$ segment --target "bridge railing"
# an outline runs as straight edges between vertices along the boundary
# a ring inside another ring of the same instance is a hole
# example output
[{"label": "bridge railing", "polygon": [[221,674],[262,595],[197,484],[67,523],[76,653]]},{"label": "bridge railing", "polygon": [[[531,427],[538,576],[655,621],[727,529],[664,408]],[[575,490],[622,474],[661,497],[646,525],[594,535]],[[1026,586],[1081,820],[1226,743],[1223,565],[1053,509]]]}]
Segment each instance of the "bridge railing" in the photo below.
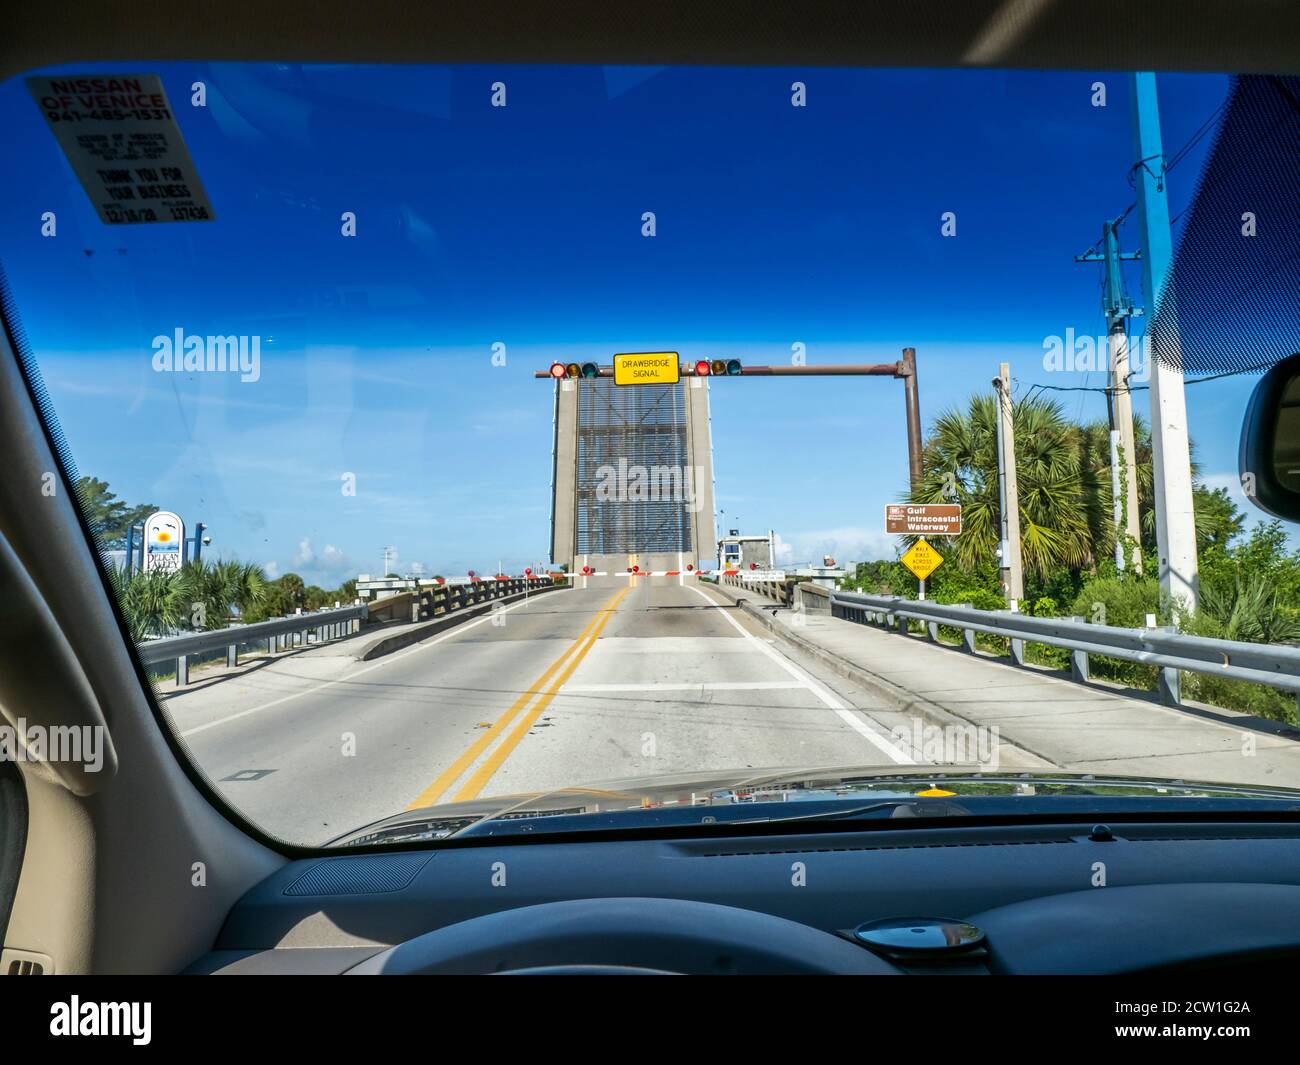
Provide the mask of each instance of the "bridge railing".
[{"label": "bridge railing", "polygon": [[1028,642],[1069,650],[1072,679],[1089,680],[1089,655],[1101,655],[1157,668],[1159,698],[1171,706],[1181,704],[1180,671],[1268,685],[1300,695],[1300,647],[1231,641],[1183,634],[1171,628],[1122,628],[1088,623],[1081,617],[1061,618],[1028,616],[1012,610],[979,610],[965,604],[943,604],[836,590],[828,593],[832,615],[854,621],[879,624],[907,634],[911,620],[924,624],[927,638],[937,643],[940,625],[960,630],[962,648],[973,653],[977,632],[1008,638],[1011,658],[1018,665],[1024,665],[1024,646]]},{"label": "bridge railing", "polygon": [[369,614],[365,603],[304,613],[264,621],[149,640],[137,644],[137,650],[145,666],[169,662],[174,663],[177,687],[188,683],[190,658],[225,648],[227,666],[238,665],[238,650],[241,645],[266,640],[268,654],[294,645],[295,641],[305,646],[312,631],[316,634],[318,642],[326,642],[355,633]]},{"label": "bridge railing", "polygon": [[176,686],[188,684],[191,659],[224,648],[228,667],[237,666],[240,646],[265,640],[268,654],[294,646],[306,646],[314,633],[316,643],[324,643],[353,634],[366,622],[415,622],[432,619],[482,603],[532,591],[542,592],[558,586],[550,576],[467,579],[461,578],[349,606],[299,614],[260,622],[143,641],[136,646],[145,666],[174,663]]},{"label": "bridge railing", "polygon": [[[548,576],[535,577],[484,578],[474,581],[459,580],[420,589],[409,594],[410,621],[431,619],[470,606],[519,594],[526,591],[544,591],[563,586]],[[385,599],[372,602],[372,612],[382,607]]]},{"label": "bridge railing", "polygon": [[724,585],[757,593],[787,605],[792,605],[793,585],[784,573],[763,573],[753,574],[741,571],[733,573],[724,572],[719,574],[719,581]]}]

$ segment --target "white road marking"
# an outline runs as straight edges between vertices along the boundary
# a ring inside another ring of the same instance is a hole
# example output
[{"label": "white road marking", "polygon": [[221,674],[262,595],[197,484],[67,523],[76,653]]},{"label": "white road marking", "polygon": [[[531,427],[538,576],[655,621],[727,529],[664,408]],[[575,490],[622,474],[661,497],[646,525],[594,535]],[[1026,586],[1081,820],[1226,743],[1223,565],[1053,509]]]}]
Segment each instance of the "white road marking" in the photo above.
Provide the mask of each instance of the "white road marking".
[{"label": "white road marking", "polygon": [[894,762],[898,764],[916,764],[914,759],[903,752],[883,733],[874,728],[847,706],[836,696],[780,653],[757,638],[737,622],[723,606],[712,599],[699,586],[692,586],[692,590],[698,594],[724,617],[744,638],[802,684],[840,717],[844,722],[870,742]]},{"label": "white road marking", "polygon": [[339,683],[349,683],[359,677],[418,651],[427,649],[507,612],[528,605],[529,601],[525,599],[495,612],[489,611],[480,618],[452,628],[447,633],[419,643],[410,649],[382,657],[378,662],[349,675],[331,680],[210,722],[181,731],[179,735],[184,738],[283,704],[297,698],[318,692]]}]

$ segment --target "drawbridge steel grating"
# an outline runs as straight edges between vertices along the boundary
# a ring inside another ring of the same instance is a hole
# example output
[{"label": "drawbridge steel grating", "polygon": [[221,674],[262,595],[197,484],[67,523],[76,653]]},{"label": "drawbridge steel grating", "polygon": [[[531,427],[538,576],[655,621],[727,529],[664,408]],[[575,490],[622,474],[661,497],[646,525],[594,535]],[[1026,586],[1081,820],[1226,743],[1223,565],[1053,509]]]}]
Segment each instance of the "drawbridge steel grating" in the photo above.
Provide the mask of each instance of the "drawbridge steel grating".
[{"label": "drawbridge steel grating", "polygon": [[[687,490],[680,490],[684,479],[690,479],[685,397],[682,383],[617,387],[609,377],[579,380],[577,447],[576,512],[576,547],[578,554],[606,554],[690,551],[692,529]],[[637,476],[637,468],[645,472],[650,488],[639,493],[627,490],[629,480]]]}]

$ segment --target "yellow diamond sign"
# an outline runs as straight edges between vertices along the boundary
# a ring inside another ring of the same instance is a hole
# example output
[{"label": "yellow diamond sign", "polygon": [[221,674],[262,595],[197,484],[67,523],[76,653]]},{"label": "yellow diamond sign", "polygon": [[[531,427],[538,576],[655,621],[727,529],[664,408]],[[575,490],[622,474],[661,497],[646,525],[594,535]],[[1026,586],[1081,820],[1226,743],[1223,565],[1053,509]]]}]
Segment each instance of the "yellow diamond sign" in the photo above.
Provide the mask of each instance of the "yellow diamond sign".
[{"label": "yellow diamond sign", "polygon": [[924,580],[944,561],[943,557],[923,539],[919,539],[903,554],[901,561],[908,570],[920,580]]}]

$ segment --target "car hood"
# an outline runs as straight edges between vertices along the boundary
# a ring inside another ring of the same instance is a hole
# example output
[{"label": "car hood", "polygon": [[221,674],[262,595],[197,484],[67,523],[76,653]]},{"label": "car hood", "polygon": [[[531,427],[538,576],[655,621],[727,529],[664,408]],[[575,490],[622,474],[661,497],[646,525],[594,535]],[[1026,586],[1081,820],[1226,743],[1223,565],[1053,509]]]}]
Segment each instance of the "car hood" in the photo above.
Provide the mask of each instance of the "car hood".
[{"label": "car hood", "polygon": [[693,822],[714,820],[702,807],[738,815],[784,802],[854,803],[925,798],[1019,797],[1025,799],[1074,796],[1230,800],[1255,799],[1300,811],[1300,791],[1274,787],[1190,781],[1184,779],[1087,774],[1064,771],[1012,773],[911,765],[901,766],[810,767],[669,774],[620,779],[564,788],[448,803],[402,811],[331,840],[333,846],[426,841],[482,833],[485,826],[510,826],[510,835],[529,830],[542,818],[557,818],[545,827],[558,828],[558,821],[599,819],[602,827],[666,821],[662,815],[673,811],[679,824],[685,811],[693,811]]}]

